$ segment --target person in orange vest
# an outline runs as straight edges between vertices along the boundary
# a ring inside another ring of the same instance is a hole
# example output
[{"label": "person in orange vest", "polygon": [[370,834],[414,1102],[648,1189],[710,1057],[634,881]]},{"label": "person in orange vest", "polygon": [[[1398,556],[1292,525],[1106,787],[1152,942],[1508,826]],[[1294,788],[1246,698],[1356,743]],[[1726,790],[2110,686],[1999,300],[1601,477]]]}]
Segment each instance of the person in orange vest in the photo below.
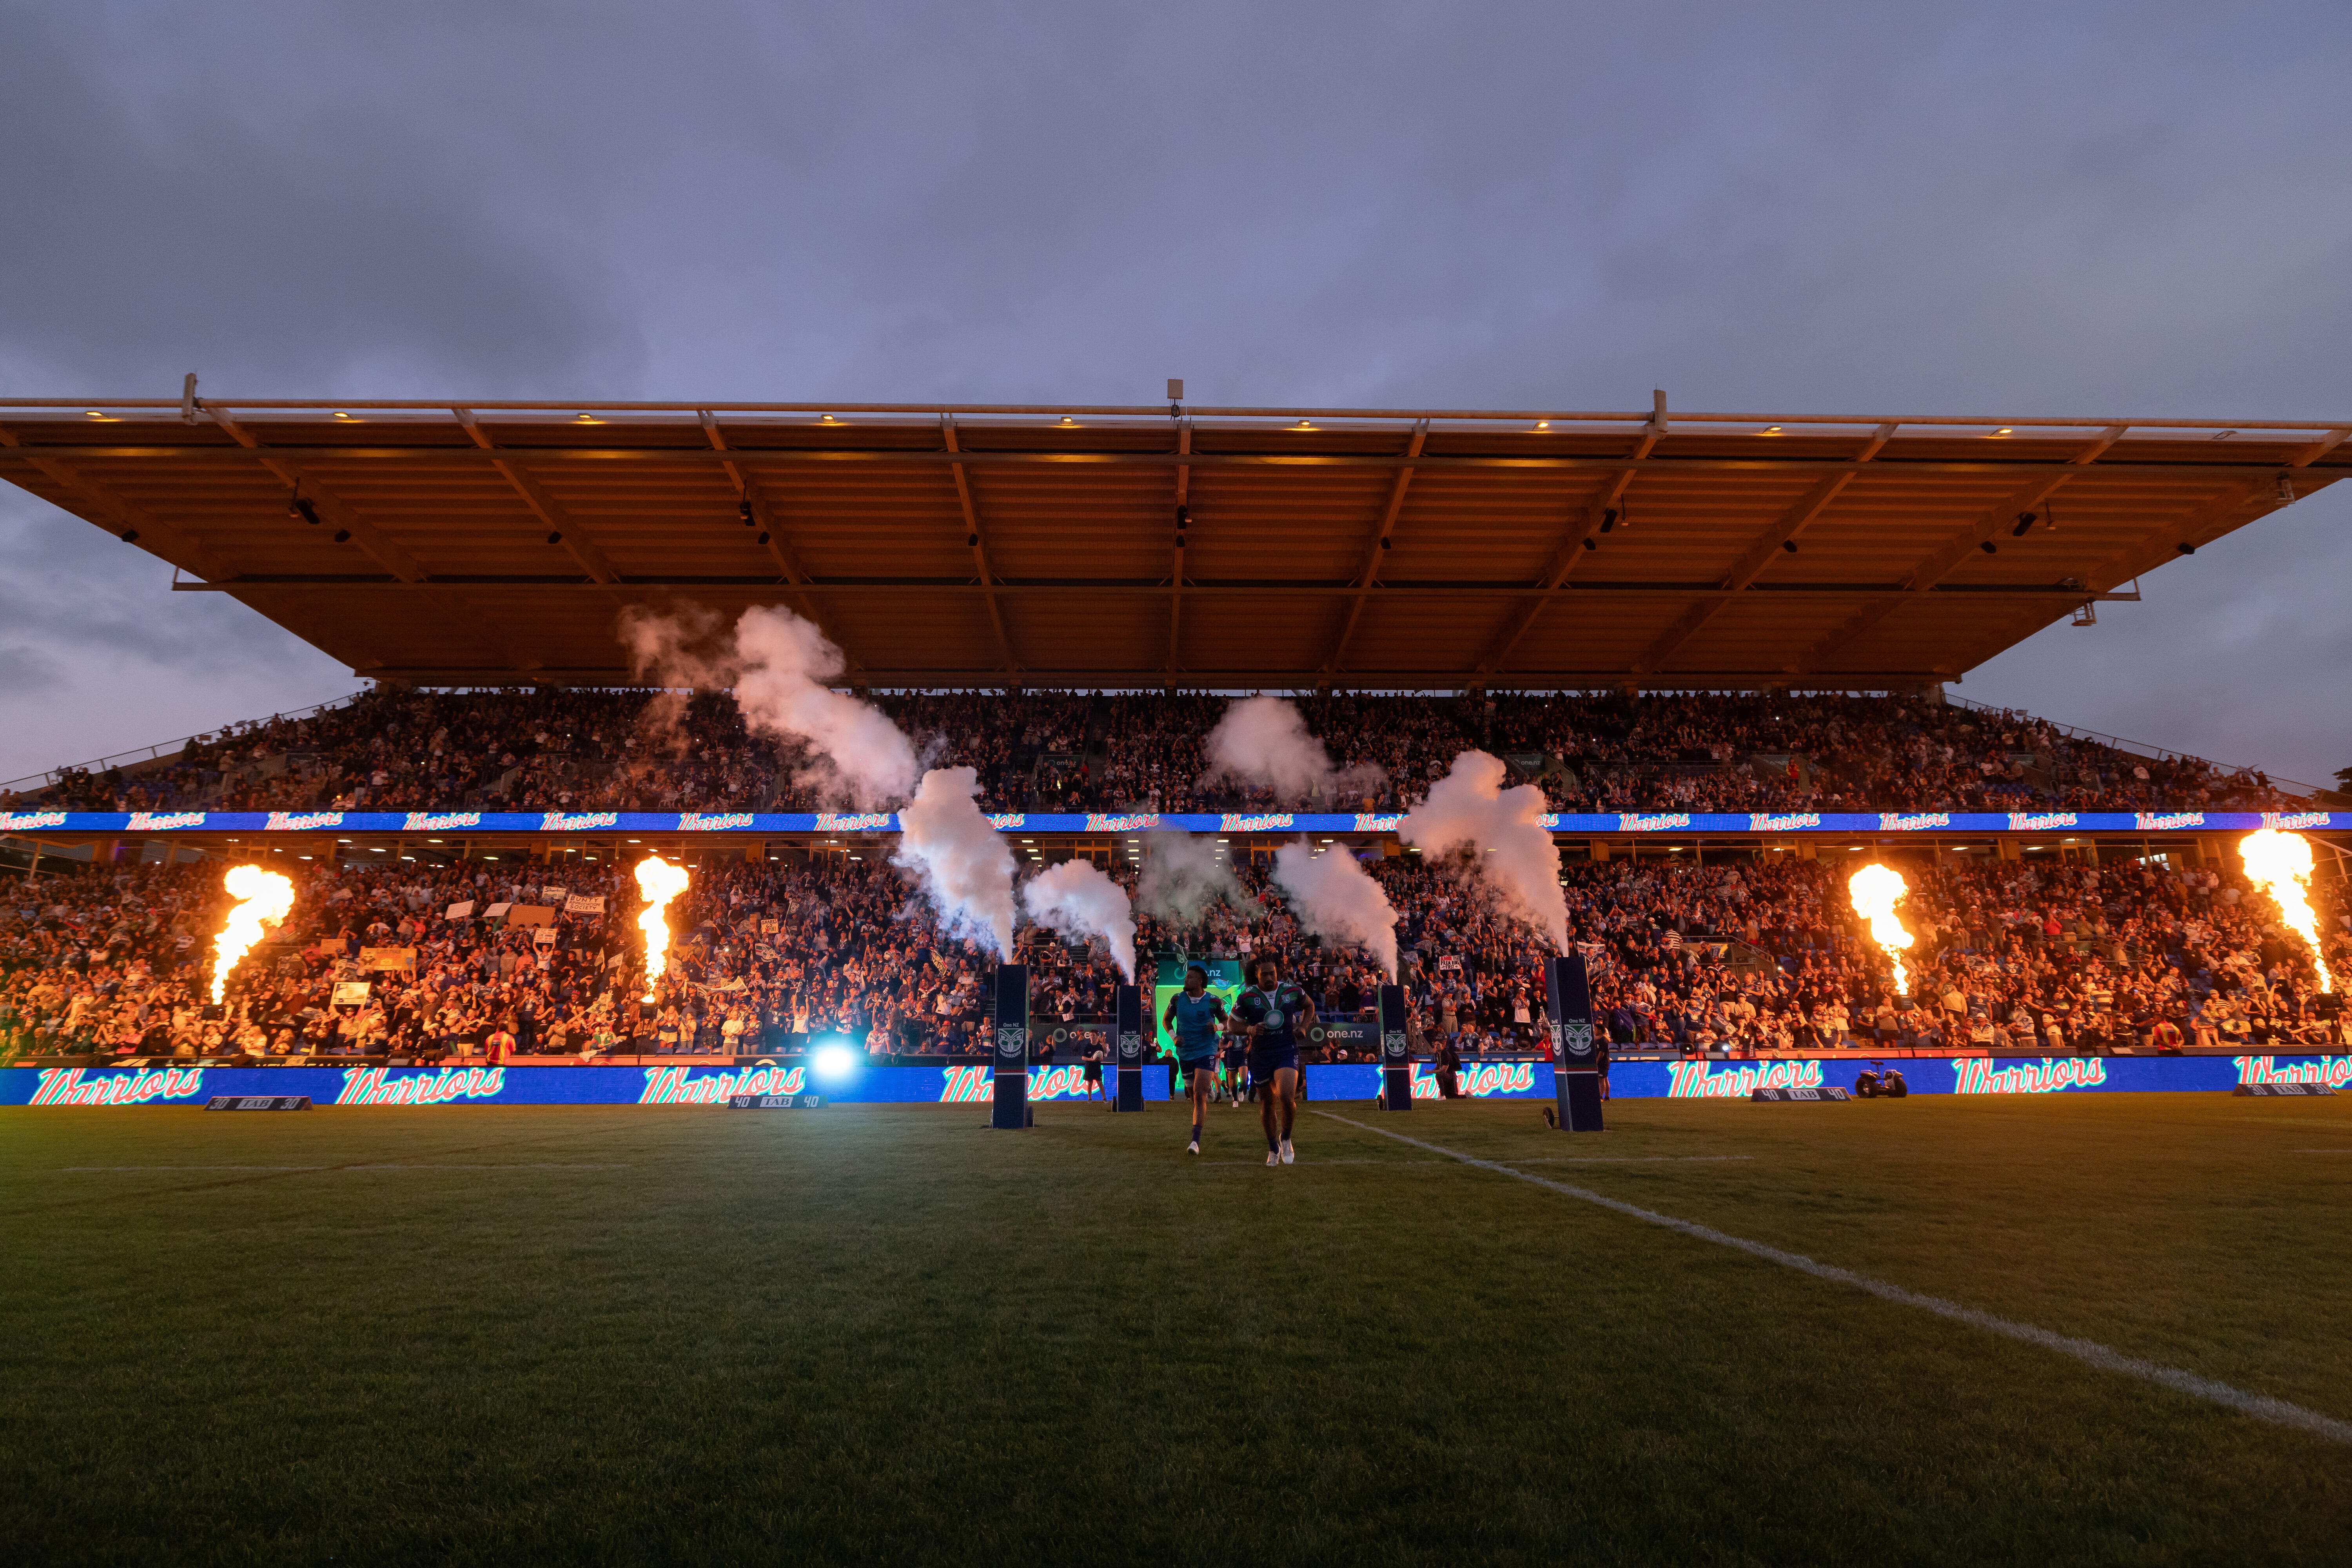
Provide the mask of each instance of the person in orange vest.
[{"label": "person in orange vest", "polygon": [[493,1063],[503,1063],[515,1050],[517,1042],[506,1021],[502,1020],[486,1039],[488,1059]]}]

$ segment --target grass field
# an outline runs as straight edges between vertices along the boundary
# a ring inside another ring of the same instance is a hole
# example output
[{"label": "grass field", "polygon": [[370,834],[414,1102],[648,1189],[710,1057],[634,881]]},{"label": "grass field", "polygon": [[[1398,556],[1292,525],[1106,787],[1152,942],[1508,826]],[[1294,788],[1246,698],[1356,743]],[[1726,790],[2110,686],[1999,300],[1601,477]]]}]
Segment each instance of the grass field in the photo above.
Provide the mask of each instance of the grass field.
[{"label": "grass field", "polygon": [[[1044,1105],[1030,1132],[992,1133],[976,1105],[753,1114],[688,1109],[0,1111],[0,1540],[10,1561],[1507,1563],[2352,1561],[2352,1447],[1896,1303],[1319,1115],[1301,1117],[1299,1164],[1267,1171],[1253,1118],[1217,1110],[1206,1158],[1183,1156],[1179,1115]],[[1816,1106],[1620,1101],[1602,1137],[1549,1133],[1529,1102],[1326,1107],[1340,1116],[2347,1420],[2352,1418],[2352,1101],[2095,1095]]]}]

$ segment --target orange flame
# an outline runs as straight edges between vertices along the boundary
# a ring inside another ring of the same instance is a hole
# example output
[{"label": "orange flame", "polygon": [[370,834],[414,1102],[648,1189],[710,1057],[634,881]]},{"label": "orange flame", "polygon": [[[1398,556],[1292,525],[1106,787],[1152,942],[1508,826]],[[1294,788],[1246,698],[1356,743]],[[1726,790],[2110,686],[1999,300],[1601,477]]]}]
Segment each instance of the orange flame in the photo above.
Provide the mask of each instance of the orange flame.
[{"label": "orange flame", "polygon": [[1895,917],[1893,907],[1907,891],[1907,883],[1897,871],[1875,863],[1860,868],[1849,879],[1849,897],[1853,910],[1870,923],[1873,940],[1887,953],[1893,965],[1895,988],[1898,994],[1907,994],[1910,988],[1901,952],[1912,947],[1915,940]]},{"label": "orange flame", "polygon": [[2307,840],[2294,832],[2266,828],[2251,833],[2240,841],[2239,848],[2250,879],[2268,892],[2278,905],[2284,923],[2299,933],[2309,946],[2324,991],[2334,992],[2333,976],[2323,956],[2316,918],[2305,894],[2314,868],[2314,858]]},{"label": "orange flame", "polygon": [[241,958],[261,937],[264,926],[283,922],[295,899],[290,879],[249,864],[229,869],[225,879],[226,889],[238,900],[215,940],[215,959],[210,994],[213,1004],[223,1003],[226,980]]},{"label": "orange flame", "polygon": [[688,887],[688,868],[652,855],[635,868],[635,876],[647,905],[638,917],[638,923],[645,933],[646,955],[646,981],[649,987],[666,970],[670,937],[664,912],[667,904]]}]

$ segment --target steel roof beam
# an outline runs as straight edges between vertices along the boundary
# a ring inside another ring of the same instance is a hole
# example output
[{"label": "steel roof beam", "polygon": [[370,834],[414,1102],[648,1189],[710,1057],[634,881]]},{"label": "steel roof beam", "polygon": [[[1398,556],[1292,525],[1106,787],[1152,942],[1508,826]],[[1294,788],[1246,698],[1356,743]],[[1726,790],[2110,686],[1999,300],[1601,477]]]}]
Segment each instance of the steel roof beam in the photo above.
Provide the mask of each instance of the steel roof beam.
[{"label": "steel roof beam", "polygon": [[0,454],[25,456],[27,463],[46,479],[79,500],[88,519],[119,535],[134,531],[150,552],[178,567],[215,580],[229,577],[232,571],[207,543],[191,531],[161,517],[119,495],[109,487],[77,471],[68,460],[23,454],[16,433],[0,426]]},{"label": "steel roof beam", "polygon": [[[1366,548],[1364,562],[1358,574],[1357,586],[1367,589],[1376,585],[1384,555],[1390,552],[1392,534],[1414,472],[1412,466],[1397,468],[1386,503]],[[1321,673],[1326,683],[1334,677],[1344,658],[1369,595],[1360,595],[1351,600]],[[1429,428],[1426,420],[1413,426],[1404,455],[1409,459],[1420,456]]]},{"label": "steel roof beam", "polygon": [[319,484],[314,476],[305,474],[291,454],[275,454],[232,416],[227,406],[209,400],[200,406],[239,447],[254,453],[266,469],[297,493],[305,481],[311,486],[310,500],[328,522],[357,542],[362,550],[404,581],[421,582],[427,575],[424,568],[404,547],[389,538]]},{"label": "steel roof beam", "polygon": [[600,583],[616,583],[618,574],[583,526],[567,517],[545,489],[521,467],[521,455],[499,451],[491,436],[469,407],[454,407],[453,412],[471,439],[543,525],[559,536],[557,541],[593,579]]},{"label": "steel roof beam", "polygon": [[[950,465],[956,491],[968,531],[968,542],[1001,658],[1007,668],[1017,671],[1018,664],[995,589],[987,552],[987,537],[971,489],[965,464],[958,460]],[[961,446],[953,417],[943,416],[940,424],[946,454],[958,454]]]},{"label": "steel roof beam", "polygon": [[[1250,469],[1432,469],[1649,474],[1824,475],[1858,471],[1866,465],[1853,459],[1753,457],[1622,457],[1569,455],[1530,456],[1351,453],[1191,452],[1143,450],[999,451],[965,449],[683,447],[459,447],[451,446],[334,447],[280,447],[270,450],[302,462],[443,464],[487,461],[511,474],[524,462],[771,466],[834,465],[1138,467]],[[2279,469],[2279,458],[2189,462],[2105,460],[2082,465],[2070,459],[1966,460],[1899,457],[1879,457],[1867,466],[1876,472],[1937,477],[2060,476],[2068,479],[2087,472],[2141,478],[2231,478]],[[20,442],[5,457],[78,462],[156,460],[199,466],[235,466],[253,460],[253,453],[227,446]],[[2335,463],[2321,470],[2333,477],[2352,471],[2352,464]]]}]

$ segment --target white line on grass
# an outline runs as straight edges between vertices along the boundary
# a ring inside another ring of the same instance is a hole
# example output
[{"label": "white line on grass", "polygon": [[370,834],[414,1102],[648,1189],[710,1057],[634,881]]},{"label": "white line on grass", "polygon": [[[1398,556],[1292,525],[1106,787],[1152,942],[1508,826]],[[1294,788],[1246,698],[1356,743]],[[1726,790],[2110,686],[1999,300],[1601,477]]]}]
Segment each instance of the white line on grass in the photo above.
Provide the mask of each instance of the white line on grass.
[{"label": "white line on grass", "polygon": [[2352,1445],[2352,1424],[2269,1396],[2252,1394],[2205,1376],[2126,1356],[2104,1345],[2008,1320],[1685,1220],[1676,1218],[1589,1190],[1556,1182],[1319,1110],[1316,1114],[1479,1168],[1506,1175],[1706,1241],[1726,1247],[1831,1281],[1849,1285],[1891,1302],[1914,1307],[1981,1330],[2064,1354],[2096,1368],[2130,1376],[2237,1410],[2254,1418],[2291,1427],[2342,1444]]},{"label": "white line on grass", "polygon": [[126,1172],[183,1172],[216,1171],[288,1172],[419,1170],[608,1170],[630,1168],[625,1164],[541,1163],[505,1163],[493,1164],[439,1163],[322,1165],[130,1165],[59,1168],[67,1173]]},{"label": "white line on grass", "polygon": [[1655,1156],[1641,1157],[1621,1156],[1562,1157],[1542,1157],[1522,1162],[1526,1163],[1607,1164],[1617,1163],[1727,1163],[1753,1161],[1756,1157],[1752,1155],[1717,1155],[1714,1156]]}]

